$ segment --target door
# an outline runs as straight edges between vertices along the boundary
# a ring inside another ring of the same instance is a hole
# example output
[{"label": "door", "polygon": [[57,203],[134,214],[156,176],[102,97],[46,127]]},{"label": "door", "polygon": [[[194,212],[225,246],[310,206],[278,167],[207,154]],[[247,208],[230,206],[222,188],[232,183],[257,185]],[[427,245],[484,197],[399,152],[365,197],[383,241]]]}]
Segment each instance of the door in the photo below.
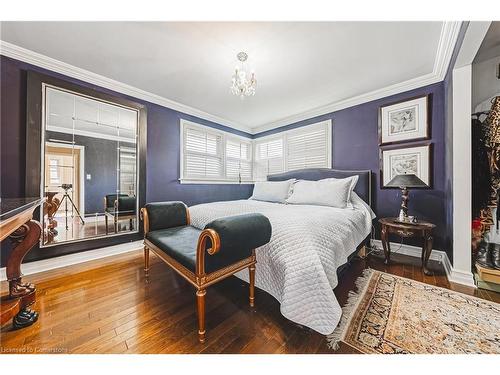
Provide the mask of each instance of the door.
[{"label": "door", "polygon": [[[66,202],[67,199],[68,212],[72,212],[74,209],[68,198],[71,198],[77,210],[82,212],[80,199],[81,181],[80,161],[81,155],[80,149],[71,147],[61,146],[47,145],[45,155],[45,191],[50,192],[56,192],[55,197],[62,202],[55,216],[65,216]],[[68,197],[64,198],[65,192]]]}]

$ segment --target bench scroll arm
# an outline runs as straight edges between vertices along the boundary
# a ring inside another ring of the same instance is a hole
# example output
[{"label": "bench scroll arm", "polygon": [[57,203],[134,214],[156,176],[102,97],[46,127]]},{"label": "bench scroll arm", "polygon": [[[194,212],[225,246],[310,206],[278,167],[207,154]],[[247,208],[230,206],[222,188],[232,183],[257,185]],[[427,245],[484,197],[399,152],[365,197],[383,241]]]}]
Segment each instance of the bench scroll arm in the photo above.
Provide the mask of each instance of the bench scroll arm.
[{"label": "bench scroll arm", "polygon": [[[198,241],[196,257],[196,273],[197,277],[204,277],[205,273],[205,250],[209,255],[213,255],[219,252],[221,243],[220,242],[220,237],[216,231],[212,229],[204,229],[201,233]],[[207,249],[207,241],[210,241],[211,247]]]}]

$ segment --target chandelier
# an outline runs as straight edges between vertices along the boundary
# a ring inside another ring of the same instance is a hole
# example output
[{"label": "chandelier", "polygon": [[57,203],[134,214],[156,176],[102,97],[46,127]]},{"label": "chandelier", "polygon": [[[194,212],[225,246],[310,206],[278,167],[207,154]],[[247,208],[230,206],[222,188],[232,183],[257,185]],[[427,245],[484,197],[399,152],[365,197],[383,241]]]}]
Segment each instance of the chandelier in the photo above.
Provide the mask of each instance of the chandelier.
[{"label": "chandelier", "polygon": [[238,60],[242,63],[236,67],[234,75],[232,77],[231,91],[234,95],[239,96],[242,100],[246,96],[251,96],[255,95],[256,88],[256,84],[255,73],[252,71],[248,77],[247,73],[244,68],[245,68],[245,62],[248,58],[247,53],[243,52],[239,52],[237,55]]}]

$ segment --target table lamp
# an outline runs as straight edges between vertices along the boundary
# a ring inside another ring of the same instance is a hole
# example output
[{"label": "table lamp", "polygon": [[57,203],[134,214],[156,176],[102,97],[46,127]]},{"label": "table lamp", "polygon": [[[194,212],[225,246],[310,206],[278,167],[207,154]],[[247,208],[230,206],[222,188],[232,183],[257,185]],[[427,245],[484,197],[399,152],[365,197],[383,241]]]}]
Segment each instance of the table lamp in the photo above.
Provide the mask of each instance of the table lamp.
[{"label": "table lamp", "polygon": [[402,191],[402,197],[401,208],[399,216],[399,221],[406,222],[410,222],[408,215],[409,188],[424,187],[429,187],[423,181],[414,174],[401,174],[395,176],[385,187],[399,187]]}]

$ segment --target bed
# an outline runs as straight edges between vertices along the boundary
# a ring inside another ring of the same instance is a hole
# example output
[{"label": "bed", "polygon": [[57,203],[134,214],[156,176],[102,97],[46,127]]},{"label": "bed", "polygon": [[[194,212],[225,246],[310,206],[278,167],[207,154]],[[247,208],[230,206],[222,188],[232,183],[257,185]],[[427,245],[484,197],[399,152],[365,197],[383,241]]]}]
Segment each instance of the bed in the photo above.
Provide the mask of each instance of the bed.
[{"label": "bed", "polygon": [[[329,169],[306,169],[268,176],[268,181],[283,181],[292,178],[308,180],[318,180],[326,178],[343,178],[355,175],[359,177],[352,199],[353,207],[344,209],[321,206],[281,204],[252,200],[242,200],[207,203],[190,207],[191,225],[201,229],[212,220],[223,217],[245,213],[261,213],[269,218],[273,230],[271,241],[266,245],[256,249],[257,263],[255,285],[270,294],[280,302],[280,310],[283,316],[294,322],[312,329],[322,334],[331,334],[340,320],[342,311],[333,291],[338,282],[338,269],[344,266],[370,235],[374,215],[371,209],[371,171],[345,171]],[[240,272],[235,275],[248,283],[248,272]]]}]

